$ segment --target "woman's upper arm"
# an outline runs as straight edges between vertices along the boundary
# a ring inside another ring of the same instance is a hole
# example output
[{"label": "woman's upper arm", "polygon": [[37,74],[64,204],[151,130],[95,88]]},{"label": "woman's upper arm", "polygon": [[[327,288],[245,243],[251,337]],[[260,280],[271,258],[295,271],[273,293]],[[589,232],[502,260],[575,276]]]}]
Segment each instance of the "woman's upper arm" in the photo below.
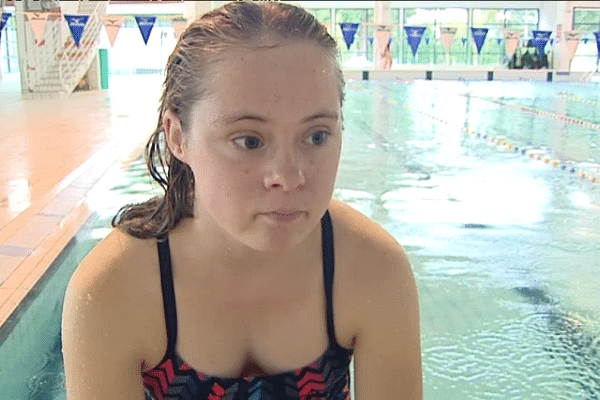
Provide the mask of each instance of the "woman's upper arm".
[{"label": "woman's upper arm", "polygon": [[77,269],[70,281],[65,294],[62,322],[62,343],[67,395],[67,399],[88,400],[105,398],[144,399],[143,381],[140,375],[139,346],[135,343],[135,336],[127,325],[131,318],[123,301],[122,290],[123,286],[120,282],[114,268],[108,268],[107,243],[101,243]]},{"label": "woman's upper arm", "polygon": [[386,399],[395,400],[422,399],[422,377],[418,294],[415,280],[409,261],[401,247],[397,245],[384,255],[374,258],[363,267],[376,272],[367,287],[360,309],[360,323],[356,343],[354,348],[355,366],[355,390],[357,400],[372,399]]}]

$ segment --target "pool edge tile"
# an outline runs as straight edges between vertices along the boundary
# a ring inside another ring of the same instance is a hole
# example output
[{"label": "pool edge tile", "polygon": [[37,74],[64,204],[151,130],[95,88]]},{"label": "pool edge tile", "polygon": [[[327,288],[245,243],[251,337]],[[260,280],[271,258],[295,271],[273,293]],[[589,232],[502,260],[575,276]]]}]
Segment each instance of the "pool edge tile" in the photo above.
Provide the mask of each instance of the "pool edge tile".
[{"label": "pool edge tile", "polygon": [[0,286],[0,288],[4,289],[8,289],[14,291],[21,287],[22,283],[26,279],[28,274],[20,273],[17,268]]},{"label": "pool edge tile", "polygon": [[12,296],[13,291],[9,289],[1,288],[0,289],[0,308],[6,304],[11,296]]},{"label": "pool edge tile", "polygon": [[9,317],[32,289],[46,273],[54,261],[69,242],[77,233],[91,214],[91,211],[85,202],[81,202],[77,207],[58,224],[55,230],[45,237],[33,251],[29,257],[26,257],[0,287],[3,291],[5,300],[4,304],[0,304],[0,330]]}]

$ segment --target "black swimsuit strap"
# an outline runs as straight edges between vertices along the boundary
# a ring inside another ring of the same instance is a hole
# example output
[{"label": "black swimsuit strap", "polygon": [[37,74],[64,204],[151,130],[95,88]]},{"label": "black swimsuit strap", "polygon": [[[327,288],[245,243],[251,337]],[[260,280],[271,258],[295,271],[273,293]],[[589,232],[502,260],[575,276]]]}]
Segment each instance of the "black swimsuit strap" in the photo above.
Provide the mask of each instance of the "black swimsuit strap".
[{"label": "black swimsuit strap", "polygon": [[171,264],[170,249],[168,236],[165,236],[157,241],[159,257],[159,261],[161,274],[161,281],[166,322],[168,343],[165,358],[170,357],[174,354],[176,346],[177,332],[177,321],[175,297],[172,271]]},{"label": "black swimsuit strap", "polygon": [[[162,289],[168,342],[167,351],[164,357],[168,357],[174,354],[176,346],[177,334],[177,320],[175,295],[171,263],[170,249],[168,235],[157,240]],[[322,247],[323,269],[326,299],[326,310],[327,328],[329,343],[330,347],[339,347],[335,334],[333,315],[333,292],[334,270],[335,263],[334,256],[333,232],[331,218],[327,210],[321,220],[322,232]]]},{"label": "black swimsuit strap", "polygon": [[329,211],[326,211],[321,221],[322,229],[322,246],[324,279],[325,283],[327,329],[330,347],[335,346],[339,346],[336,339],[334,322],[333,317],[333,287],[335,267],[334,247],[332,223]]}]

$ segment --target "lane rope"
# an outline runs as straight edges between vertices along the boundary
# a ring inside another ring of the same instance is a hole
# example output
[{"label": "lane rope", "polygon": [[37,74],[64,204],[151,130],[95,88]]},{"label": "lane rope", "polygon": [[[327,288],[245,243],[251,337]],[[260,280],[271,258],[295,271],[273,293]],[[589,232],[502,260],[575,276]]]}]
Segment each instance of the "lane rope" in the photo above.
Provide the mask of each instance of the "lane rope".
[{"label": "lane rope", "polygon": [[565,97],[569,99],[570,100],[582,103],[589,104],[600,105],[600,101],[586,99],[573,93],[565,92],[559,92],[558,95],[560,97]]},{"label": "lane rope", "polygon": [[[552,157],[549,153],[548,149],[542,148],[537,148],[529,146],[521,147],[504,138],[486,134],[482,134],[476,130],[449,121],[441,118],[426,111],[416,108],[405,103],[403,108],[417,113],[444,124],[457,128],[463,133],[469,134],[488,141],[507,151],[511,151],[529,157],[530,159],[543,162],[555,168],[563,170],[575,175],[592,183],[600,184],[600,164],[586,163],[580,163],[578,167],[575,162],[569,161],[562,161]],[[588,169],[582,168],[581,165],[588,164]]]},{"label": "lane rope", "polygon": [[[441,123],[454,127],[464,133],[478,137],[488,141],[507,151],[512,151],[528,157],[533,160],[540,161],[560,170],[566,171],[592,183],[600,184],[600,164],[577,162],[569,160],[562,161],[551,156],[551,150],[544,147],[523,146],[519,146],[505,138],[500,136],[489,135],[485,133],[482,134],[475,129],[451,122],[428,112],[403,103],[404,108],[426,116]],[[558,119],[562,119],[566,122],[581,125],[585,125],[600,131],[600,125],[591,122],[569,117],[556,113],[541,111],[526,107],[516,106],[501,102],[474,96],[470,97],[517,109],[523,112],[530,112],[534,114],[547,116]],[[395,99],[391,99],[386,97],[387,102],[393,104],[399,103]],[[471,96],[453,92],[447,92],[455,95],[464,97]],[[387,86],[378,85],[381,89],[390,90]],[[410,82],[401,82],[407,86]]]},{"label": "lane rope", "polygon": [[585,120],[577,118],[570,117],[563,114],[534,109],[529,107],[516,105],[511,104],[492,99],[489,99],[477,96],[461,94],[457,94],[457,95],[476,99],[493,103],[501,106],[519,110],[520,111],[532,114],[560,120],[571,124],[585,126],[590,128],[596,130],[600,131],[600,124]]}]

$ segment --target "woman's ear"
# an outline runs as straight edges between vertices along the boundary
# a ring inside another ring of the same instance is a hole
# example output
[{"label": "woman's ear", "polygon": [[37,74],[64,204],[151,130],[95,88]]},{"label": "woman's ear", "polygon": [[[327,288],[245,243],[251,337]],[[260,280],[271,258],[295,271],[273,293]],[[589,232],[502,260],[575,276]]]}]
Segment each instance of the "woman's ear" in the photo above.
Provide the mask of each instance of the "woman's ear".
[{"label": "woman's ear", "polygon": [[186,154],[184,140],[184,135],[182,130],[181,121],[178,115],[174,111],[168,110],[164,112],[162,119],[163,128],[167,145],[174,156],[181,161],[185,162]]}]

